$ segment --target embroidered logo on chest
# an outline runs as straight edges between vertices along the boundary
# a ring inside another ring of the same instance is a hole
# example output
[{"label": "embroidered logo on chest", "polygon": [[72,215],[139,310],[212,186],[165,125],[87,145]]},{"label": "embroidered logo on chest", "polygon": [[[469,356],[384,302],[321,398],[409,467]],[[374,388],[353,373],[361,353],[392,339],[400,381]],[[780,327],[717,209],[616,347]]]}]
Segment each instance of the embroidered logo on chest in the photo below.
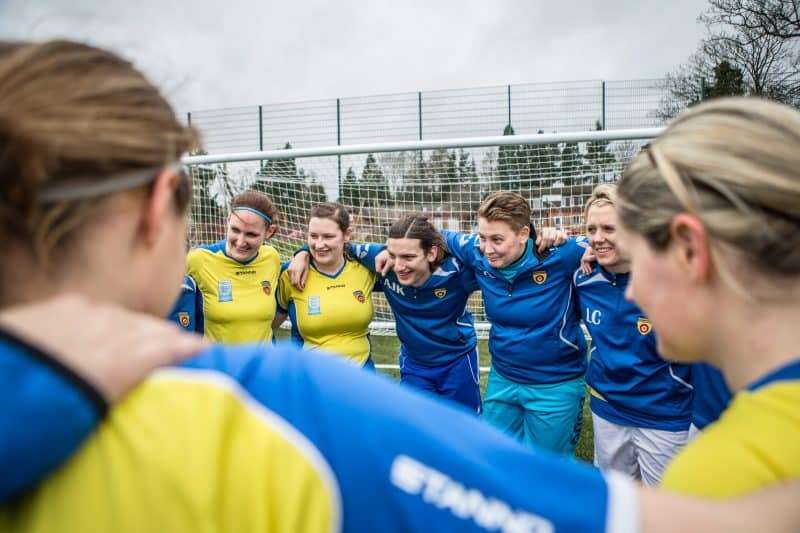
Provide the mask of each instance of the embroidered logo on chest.
[{"label": "embroidered logo on chest", "polygon": [[354,297],[361,303],[364,304],[366,299],[364,294],[362,290],[357,290],[353,292]]},{"label": "embroidered logo on chest", "polygon": [[261,282],[262,290],[266,295],[270,295],[271,293],[271,285],[270,281],[266,280],[262,281]]},{"label": "embroidered logo on chest", "polygon": [[637,328],[638,332],[642,335],[646,335],[650,333],[652,329],[652,326],[650,320],[641,316],[637,321]]},{"label": "embroidered logo on chest", "polygon": [[180,325],[184,327],[184,328],[188,328],[190,321],[190,317],[188,312],[178,312],[178,317]]},{"label": "embroidered logo on chest", "polygon": [[446,295],[447,291],[445,288],[437,288],[433,290],[434,294],[437,298],[442,298]]},{"label": "embroidered logo on chest", "polygon": [[539,285],[544,284],[547,278],[547,272],[542,270],[539,271],[534,271],[532,274],[532,278],[535,283]]}]

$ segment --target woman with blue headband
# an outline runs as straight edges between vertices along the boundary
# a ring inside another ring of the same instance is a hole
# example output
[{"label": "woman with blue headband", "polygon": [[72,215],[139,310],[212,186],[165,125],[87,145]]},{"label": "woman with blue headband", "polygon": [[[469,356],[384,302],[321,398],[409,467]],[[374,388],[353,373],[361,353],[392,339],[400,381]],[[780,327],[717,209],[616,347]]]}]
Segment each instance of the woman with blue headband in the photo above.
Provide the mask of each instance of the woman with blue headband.
[{"label": "woman with blue headband", "polygon": [[277,209],[268,195],[255,191],[247,191],[235,197],[231,203],[231,209],[226,221],[226,238],[216,243],[199,246],[189,252],[187,260],[187,272],[196,282],[203,299],[203,311],[205,322],[205,336],[212,341],[234,344],[246,342],[270,342],[272,338],[271,324],[276,312],[275,292],[280,270],[280,262],[277,250],[263,242],[276,232]]}]

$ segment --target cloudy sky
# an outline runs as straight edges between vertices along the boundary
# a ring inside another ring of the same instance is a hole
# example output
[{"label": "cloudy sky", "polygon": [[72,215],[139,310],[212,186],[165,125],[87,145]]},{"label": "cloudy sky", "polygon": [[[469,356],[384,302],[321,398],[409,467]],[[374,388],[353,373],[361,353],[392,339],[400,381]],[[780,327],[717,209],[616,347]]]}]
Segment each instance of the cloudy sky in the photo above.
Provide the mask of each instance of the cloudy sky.
[{"label": "cloudy sky", "polygon": [[176,0],[0,0],[0,39],[41,39],[61,36],[88,41],[122,52],[160,84],[180,112],[239,106],[401,92],[568,80],[622,80],[660,77],[684,61],[695,48],[704,28],[695,20],[705,7],[704,0],[566,0],[559,2],[540,0],[407,0],[403,1],[363,0],[314,1],[230,0],[223,2]]}]

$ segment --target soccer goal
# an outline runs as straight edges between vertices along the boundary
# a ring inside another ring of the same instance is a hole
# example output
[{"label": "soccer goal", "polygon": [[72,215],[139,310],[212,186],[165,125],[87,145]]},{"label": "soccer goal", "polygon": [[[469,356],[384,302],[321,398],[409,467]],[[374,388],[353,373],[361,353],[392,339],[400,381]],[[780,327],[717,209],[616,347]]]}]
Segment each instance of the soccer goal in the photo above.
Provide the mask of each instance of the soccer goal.
[{"label": "soccer goal", "polygon": [[[242,191],[253,189],[270,194],[279,209],[278,231],[270,242],[286,260],[305,240],[305,228],[311,206],[324,201],[338,201],[349,208],[356,242],[384,242],[387,228],[405,213],[418,212],[425,214],[437,228],[471,233],[477,226],[476,212],[481,200],[489,193],[500,190],[515,191],[528,198],[536,227],[553,226],[573,234],[581,233],[583,207],[595,184],[618,181],[624,167],[661,129],[651,129],[597,131],[577,133],[520,135],[278,150],[256,152],[190,156],[185,159],[195,183],[189,236],[191,244],[214,242],[224,237],[224,221],[231,198]],[[393,317],[381,294],[375,296],[376,314],[371,330],[374,335],[394,334]],[[486,338],[488,330],[479,293],[475,293],[470,302],[479,335]]]}]

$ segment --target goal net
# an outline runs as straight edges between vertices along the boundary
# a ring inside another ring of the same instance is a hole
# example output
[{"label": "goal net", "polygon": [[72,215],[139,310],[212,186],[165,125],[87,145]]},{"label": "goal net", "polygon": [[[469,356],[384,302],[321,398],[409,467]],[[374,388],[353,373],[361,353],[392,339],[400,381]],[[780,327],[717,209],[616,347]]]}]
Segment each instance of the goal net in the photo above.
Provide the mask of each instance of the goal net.
[{"label": "goal net", "polygon": [[[582,232],[582,209],[595,184],[618,180],[624,167],[659,130],[641,129],[457,139],[299,149],[294,149],[287,143],[284,149],[250,153],[190,156],[185,159],[194,181],[194,191],[189,238],[192,245],[218,241],[225,236],[225,219],[232,196],[252,188],[270,195],[279,209],[278,231],[269,243],[279,251],[282,259],[288,259],[296,249],[304,244],[309,211],[315,204],[325,201],[338,201],[350,209],[354,241],[383,243],[390,224],[409,212],[424,213],[437,228],[471,233],[477,226],[476,212],[482,199],[491,192],[507,189],[528,197],[536,227],[556,227],[574,235]],[[375,317],[371,329],[373,334],[394,334],[394,320],[382,294],[375,294]],[[486,337],[488,329],[479,292],[475,293],[469,303],[480,336]]]}]

